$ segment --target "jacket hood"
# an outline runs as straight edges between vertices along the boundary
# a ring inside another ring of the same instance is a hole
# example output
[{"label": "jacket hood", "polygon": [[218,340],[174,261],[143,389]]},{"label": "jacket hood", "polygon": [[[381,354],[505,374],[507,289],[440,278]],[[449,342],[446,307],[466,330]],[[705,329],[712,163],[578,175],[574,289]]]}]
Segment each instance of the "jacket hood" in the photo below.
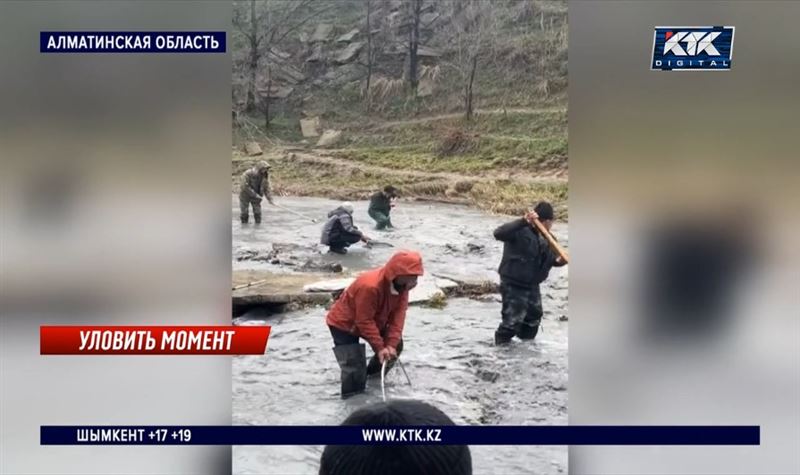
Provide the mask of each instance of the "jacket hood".
[{"label": "jacket hood", "polygon": [[264,161],[259,161],[255,166],[255,168],[258,173],[262,173],[265,171],[270,170],[271,166],[268,162]]},{"label": "jacket hood", "polygon": [[346,209],[342,206],[340,206],[335,209],[329,212],[328,214],[328,218],[330,218],[336,215],[339,215],[343,213],[349,214],[353,214]]},{"label": "jacket hood", "polygon": [[392,256],[383,268],[384,277],[388,280],[392,280],[401,275],[411,275],[422,276],[424,272],[423,268],[421,255],[414,251],[399,251]]}]

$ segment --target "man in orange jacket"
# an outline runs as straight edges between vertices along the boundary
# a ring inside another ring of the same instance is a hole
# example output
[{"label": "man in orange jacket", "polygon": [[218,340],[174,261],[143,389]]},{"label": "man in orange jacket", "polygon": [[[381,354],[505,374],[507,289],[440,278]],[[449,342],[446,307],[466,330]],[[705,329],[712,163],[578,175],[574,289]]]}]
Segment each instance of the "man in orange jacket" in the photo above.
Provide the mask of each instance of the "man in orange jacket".
[{"label": "man in orange jacket", "polygon": [[[341,370],[341,389],[343,398],[362,392],[365,388],[367,375],[380,373],[382,362],[393,362],[402,350],[402,335],[410,290],[415,287],[419,276],[423,275],[422,257],[415,251],[399,251],[392,256],[384,266],[361,274],[343,293],[328,312],[326,320],[334,341],[334,351]],[[375,354],[367,366],[365,345],[358,342],[360,337],[369,343]]]}]

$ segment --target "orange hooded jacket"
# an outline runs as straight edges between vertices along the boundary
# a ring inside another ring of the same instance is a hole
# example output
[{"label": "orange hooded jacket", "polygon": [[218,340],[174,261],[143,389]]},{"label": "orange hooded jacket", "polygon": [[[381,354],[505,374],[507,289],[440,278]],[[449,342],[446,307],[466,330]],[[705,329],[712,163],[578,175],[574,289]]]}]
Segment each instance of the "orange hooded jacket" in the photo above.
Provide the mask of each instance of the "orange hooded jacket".
[{"label": "orange hooded jacket", "polygon": [[423,275],[422,259],[419,253],[411,251],[399,251],[392,256],[384,266],[361,274],[344,292],[334,304],[326,316],[326,324],[365,339],[377,353],[387,346],[396,348],[401,339],[408,302],[408,290],[395,295],[391,291],[392,280],[399,275]]}]

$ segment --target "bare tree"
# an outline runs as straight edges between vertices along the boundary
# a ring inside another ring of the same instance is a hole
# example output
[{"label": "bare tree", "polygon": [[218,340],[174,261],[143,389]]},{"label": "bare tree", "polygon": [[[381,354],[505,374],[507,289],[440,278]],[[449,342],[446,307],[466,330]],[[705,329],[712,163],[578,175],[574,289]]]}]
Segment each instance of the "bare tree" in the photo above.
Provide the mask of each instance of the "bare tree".
[{"label": "bare tree", "polygon": [[371,109],[371,97],[370,90],[373,66],[375,57],[374,56],[372,46],[372,35],[370,19],[372,11],[371,6],[371,0],[365,0],[366,6],[366,25],[367,47],[367,69],[365,90],[366,110],[368,114]]},{"label": "bare tree", "polygon": [[245,106],[247,112],[253,111],[256,106],[256,85],[257,73],[260,64],[265,58],[271,59],[272,55],[267,54],[274,48],[281,44],[287,37],[309,21],[324,12],[336,7],[336,2],[321,2],[314,0],[296,0],[292,1],[264,0],[250,0],[246,2],[235,2],[233,12],[233,26],[242,37],[247,48],[246,60],[247,96]]},{"label": "bare tree", "polygon": [[269,129],[271,120],[270,111],[270,105],[272,89],[272,68],[268,66],[267,71],[267,76],[266,93],[261,95],[261,111],[264,115],[265,123],[265,129]]},{"label": "bare tree", "polygon": [[464,116],[467,121],[472,120],[474,109],[474,100],[475,80],[481,55],[485,54],[490,42],[494,17],[491,3],[480,0],[465,0],[451,3],[451,19],[448,25],[448,36],[454,51],[452,58],[443,64],[456,73],[462,86],[464,106]]},{"label": "bare tree", "polygon": [[418,56],[419,38],[419,31],[422,6],[423,0],[408,0],[407,6],[409,10],[410,24],[408,36],[408,56],[409,60],[408,81],[412,92],[416,97],[419,81],[419,60]]}]

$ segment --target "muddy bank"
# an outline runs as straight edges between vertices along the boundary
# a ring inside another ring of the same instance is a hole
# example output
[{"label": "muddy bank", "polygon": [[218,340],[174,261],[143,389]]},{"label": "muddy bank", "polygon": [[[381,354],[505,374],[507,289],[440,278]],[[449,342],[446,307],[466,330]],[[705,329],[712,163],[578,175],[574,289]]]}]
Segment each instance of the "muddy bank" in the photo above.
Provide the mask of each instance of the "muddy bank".
[{"label": "muddy bank", "polygon": [[[568,211],[567,203],[568,191],[566,179],[512,172],[470,175],[444,172],[424,172],[398,168],[388,168],[320,154],[316,151],[294,152],[278,148],[263,155],[273,166],[272,177],[273,189],[276,195],[328,197],[339,200],[365,200],[376,190],[390,183],[400,188],[405,200],[417,200],[469,205],[492,212],[511,214],[522,214],[531,203],[544,198],[554,204],[558,217],[567,219]],[[232,180],[234,189],[238,190],[239,180],[242,173],[254,163],[253,159],[234,155]]]}]

